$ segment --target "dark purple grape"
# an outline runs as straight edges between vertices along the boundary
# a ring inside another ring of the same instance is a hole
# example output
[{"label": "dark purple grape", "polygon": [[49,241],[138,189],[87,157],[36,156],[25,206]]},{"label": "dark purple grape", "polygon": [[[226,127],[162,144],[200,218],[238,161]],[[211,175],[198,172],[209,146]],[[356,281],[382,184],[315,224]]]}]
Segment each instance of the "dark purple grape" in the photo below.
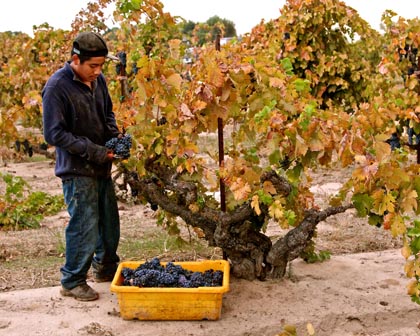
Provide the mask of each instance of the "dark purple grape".
[{"label": "dark purple grape", "polygon": [[130,151],[132,144],[132,138],[130,134],[125,134],[122,138],[118,138],[116,137],[112,138],[105,143],[105,147],[111,149],[114,153],[116,155],[123,158],[128,158],[130,155]]}]

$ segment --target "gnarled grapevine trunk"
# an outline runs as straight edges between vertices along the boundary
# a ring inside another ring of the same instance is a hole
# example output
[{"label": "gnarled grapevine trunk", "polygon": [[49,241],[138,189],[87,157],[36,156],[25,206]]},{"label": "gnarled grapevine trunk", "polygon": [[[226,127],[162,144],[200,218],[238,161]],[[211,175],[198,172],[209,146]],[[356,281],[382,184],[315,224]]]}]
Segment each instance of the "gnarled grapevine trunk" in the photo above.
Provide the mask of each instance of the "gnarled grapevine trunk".
[{"label": "gnarled grapevine trunk", "polygon": [[[135,174],[128,173],[127,182],[130,187],[152,204],[159,205],[162,209],[180,217],[189,225],[200,229],[204,232],[205,238],[211,246],[221,247],[231,264],[232,274],[237,277],[252,280],[257,278],[262,280],[269,276],[278,278],[284,276],[286,267],[289,261],[298,258],[312,238],[317,224],[324,220],[329,216],[343,212],[352,206],[331,207],[323,211],[313,210],[307,211],[304,220],[297,226],[289,231],[284,237],[280,238],[273,244],[270,238],[263,234],[260,230],[267,216],[267,209],[262,209],[261,215],[257,216],[249,203],[245,203],[231,211],[225,212],[203,205],[199,211],[191,211],[189,205],[197,200],[197,193],[196,186],[192,183],[179,180],[176,173],[170,169],[159,164],[154,160],[149,160],[145,168],[155,177],[141,179]],[[287,196],[292,189],[287,181],[272,170],[262,175],[261,182],[271,181],[277,192]]]}]

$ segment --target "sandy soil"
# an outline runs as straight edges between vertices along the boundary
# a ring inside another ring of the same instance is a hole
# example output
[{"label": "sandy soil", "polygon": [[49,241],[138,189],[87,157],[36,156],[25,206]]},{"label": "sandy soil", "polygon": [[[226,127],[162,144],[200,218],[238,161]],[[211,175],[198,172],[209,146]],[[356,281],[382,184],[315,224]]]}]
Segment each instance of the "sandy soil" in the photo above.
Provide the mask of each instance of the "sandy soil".
[{"label": "sandy soil", "polygon": [[[298,336],[306,335],[306,324],[311,322],[318,336],[410,336],[419,335],[420,307],[411,301],[406,292],[407,281],[403,272],[404,260],[400,252],[401,242],[391,238],[388,232],[367,225],[365,221],[355,217],[350,209],[345,213],[330,219],[320,225],[317,241],[318,248],[332,251],[331,259],[322,263],[307,264],[297,259],[291,263],[286,278],[280,280],[256,281],[252,282],[230,278],[230,291],[223,296],[221,319],[214,321],[126,321],[119,316],[119,305],[116,295],[110,291],[110,283],[90,284],[101,294],[98,301],[85,303],[60,296],[58,283],[51,286],[38,288],[29,284],[23,289],[4,289],[0,294],[0,335],[10,336],[33,335],[54,335],[147,336],[182,335],[273,336],[278,334],[287,323],[298,327]],[[0,168],[0,172],[6,172],[22,176],[36,189],[43,189],[53,193],[61,193],[60,181],[53,176],[53,166],[45,162],[10,164]],[[342,177],[338,171],[317,172],[315,191],[320,203],[339,187]],[[0,232],[0,244],[3,248],[24,240],[23,235]],[[142,206],[126,208],[122,215],[122,226],[128,217],[147,214]],[[47,218],[43,224],[65,226],[67,218],[64,212],[52,218]],[[272,235],[282,234],[281,230],[271,226]],[[11,276],[2,274],[0,278],[0,288],[2,277]],[[149,217],[147,221],[151,226],[153,222]]]}]

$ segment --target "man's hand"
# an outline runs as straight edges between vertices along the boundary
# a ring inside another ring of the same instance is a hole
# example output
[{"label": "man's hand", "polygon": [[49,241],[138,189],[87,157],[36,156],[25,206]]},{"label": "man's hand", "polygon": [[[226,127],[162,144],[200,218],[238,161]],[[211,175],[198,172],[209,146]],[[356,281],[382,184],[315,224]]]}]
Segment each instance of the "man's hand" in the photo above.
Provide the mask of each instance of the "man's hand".
[{"label": "man's hand", "polygon": [[108,160],[111,161],[113,161],[115,157],[113,152],[112,150],[108,150],[106,155]]}]

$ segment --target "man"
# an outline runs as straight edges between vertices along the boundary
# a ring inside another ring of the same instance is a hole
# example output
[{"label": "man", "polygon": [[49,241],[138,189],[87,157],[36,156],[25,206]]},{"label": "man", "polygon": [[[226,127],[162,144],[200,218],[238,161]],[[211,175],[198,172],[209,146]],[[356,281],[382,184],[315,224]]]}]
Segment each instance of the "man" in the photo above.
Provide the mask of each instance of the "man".
[{"label": "man", "polygon": [[120,235],[120,224],[116,198],[111,175],[113,153],[104,146],[109,139],[122,136],[117,127],[112,104],[104,76],[101,71],[108,55],[107,45],[101,36],[92,32],[82,32],[74,40],[71,55],[71,60],[50,77],[42,92],[44,136],[47,142],[56,147],[56,159],[55,174],[62,179],[64,197],[70,217],[65,233],[66,245],[66,262],[61,268],[61,294],[83,301],[97,300],[100,295],[86,283],[88,271],[92,265],[94,277],[97,282],[111,281],[119,263],[117,252]]}]

